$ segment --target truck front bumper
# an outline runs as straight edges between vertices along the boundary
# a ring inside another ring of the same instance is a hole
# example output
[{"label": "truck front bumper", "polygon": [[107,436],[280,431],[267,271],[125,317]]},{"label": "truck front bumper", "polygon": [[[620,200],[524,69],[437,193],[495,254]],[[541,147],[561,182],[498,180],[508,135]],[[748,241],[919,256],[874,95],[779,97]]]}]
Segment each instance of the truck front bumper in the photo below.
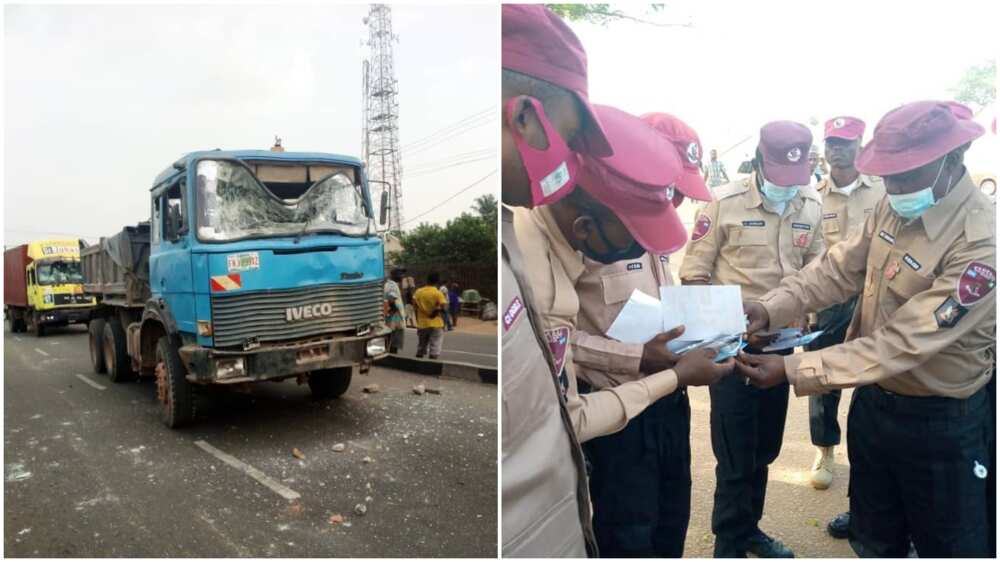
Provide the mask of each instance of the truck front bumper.
[{"label": "truck front bumper", "polygon": [[79,308],[57,309],[40,310],[36,312],[38,320],[42,325],[61,325],[73,323],[83,323],[90,322],[92,307],[86,308]]},{"label": "truck front bumper", "polygon": [[387,338],[391,331],[385,329],[362,336],[315,338],[297,342],[266,345],[246,351],[227,351],[208,348],[193,344],[183,345],[178,352],[188,371],[187,378],[190,382],[201,384],[232,384],[284,379],[317,370],[358,366],[366,369],[372,361],[386,355]]}]

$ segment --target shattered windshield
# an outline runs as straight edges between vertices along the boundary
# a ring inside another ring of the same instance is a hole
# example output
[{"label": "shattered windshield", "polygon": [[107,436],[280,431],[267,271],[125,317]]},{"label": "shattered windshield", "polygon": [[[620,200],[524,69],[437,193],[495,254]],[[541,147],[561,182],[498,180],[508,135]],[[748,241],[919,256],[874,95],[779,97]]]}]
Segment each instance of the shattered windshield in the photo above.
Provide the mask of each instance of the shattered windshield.
[{"label": "shattered windshield", "polygon": [[259,181],[249,169],[237,162],[204,160],[197,165],[198,207],[198,237],[207,241],[222,241],[265,236],[304,235],[314,232],[335,232],[350,236],[361,236],[370,232],[370,218],[366,215],[361,185],[357,185],[344,173],[335,173],[307,186],[301,194],[292,198],[280,198]]},{"label": "shattered windshield", "polygon": [[56,261],[37,265],[36,272],[38,284],[43,285],[80,284],[84,282],[80,267],[79,261]]}]

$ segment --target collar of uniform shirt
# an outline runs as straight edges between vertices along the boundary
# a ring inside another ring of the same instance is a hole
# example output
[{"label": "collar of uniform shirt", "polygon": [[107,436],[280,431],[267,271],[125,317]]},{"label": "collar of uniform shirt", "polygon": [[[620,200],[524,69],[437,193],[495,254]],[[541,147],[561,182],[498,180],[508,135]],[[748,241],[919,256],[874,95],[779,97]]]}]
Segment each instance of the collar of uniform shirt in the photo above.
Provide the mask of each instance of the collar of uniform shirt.
[{"label": "collar of uniform shirt", "polygon": [[557,259],[559,259],[574,286],[585,271],[582,253],[574,249],[564,237],[548,206],[540,206],[531,211],[538,214],[536,218],[540,218],[546,226],[544,230],[550,241],[550,246]]},{"label": "collar of uniform shirt", "polygon": [[975,186],[967,170],[959,181],[946,196],[924,213],[921,218],[927,236],[932,240],[936,239],[939,234],[950,221],[954,220],[957,215],[956,211],[974,192]]},{"label": "collar of uniform shirt", "polygon": [[[746,210],[762,206],[764,203],[763,197],[757,184],[756,172],[753,172],[748,179],[749,183],[750,198],[745,205]],[[782,213],[775,213],[780,216],[784,217],[789,208],[794,212],[798,212],[803,205],[803,197],[801,193],[787,203]],[[771,211],[772,210],[765,206],[765,210]]]}]

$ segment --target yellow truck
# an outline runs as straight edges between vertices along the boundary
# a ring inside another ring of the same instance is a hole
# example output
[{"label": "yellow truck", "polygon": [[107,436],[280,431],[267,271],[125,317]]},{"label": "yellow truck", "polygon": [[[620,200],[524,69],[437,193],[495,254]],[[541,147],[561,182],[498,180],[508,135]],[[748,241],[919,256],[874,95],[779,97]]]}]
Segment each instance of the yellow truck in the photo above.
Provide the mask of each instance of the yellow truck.
[{"label": "yellow truck", "polygon": [[5,314],[13,333],[32,331],[38,336],[43,336],[47,327],[89,322],[96,301],[83,293],[83,279],[80,268],[80,239],[61,239],[37,241],[4,250],[4,296]]}]

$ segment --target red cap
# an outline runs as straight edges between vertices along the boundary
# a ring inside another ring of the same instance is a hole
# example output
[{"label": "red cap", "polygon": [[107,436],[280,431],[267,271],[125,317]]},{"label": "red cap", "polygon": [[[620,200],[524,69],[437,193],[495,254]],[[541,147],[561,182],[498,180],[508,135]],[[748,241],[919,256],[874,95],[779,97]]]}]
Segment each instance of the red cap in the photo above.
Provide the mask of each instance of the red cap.
[{"label": "red cap", "polygon": [[828,120],[825,124],[824,139],[837,138],[848,140],[861,140],[866,126],[863,120],[854,117],[846,116],[840,116]]},{"label": "red cap", "polygon": [[928,101],[917,101],[901,106],[887,113],[876,126],[872,140],[860,151],[856,160],[856,168],[863,174],[879,176],[894,175],[918,168],[939,159],[953,150],[983,135],[986,129],[964,116],[968,108],[954,102]]},{"label": "red cap", "polygon": [[669,254],[683,247],[687,238],[686,231],[673,203],[675,192],[674,186],[682,173],[682,164],[673,145],[662,135],[658,134],[638,118],[613,107],[594,105],[615,150],[615,155],[608,158],[584,157],[578,180],[579,186],[598,201],[613,211],[643,248],[654,254]]},{"label": "red cap", "polygon": [[598,156],[609,156],[614,152],[588,98],[586,52],[577,37],[561,18],[542,5],[502,4],[502,67],[517,72],[533,77],[566,89],[576,95],[586,114],[582,129],[572,145],[577,151]]},{"label": "red cap", "polygon": [[[653,113],[642,114],[641,119],[664,137],[676,148],[682,168],[676,186],[681,195],[700,201],[711,201],[713,197],[704,180],[701,165],[703,154],[703,148],[697,133],[688,125],[677,117],[666,113]],[[679,204],[682,198],[676,198],[674,203]]]},{"label": "red cap", "polygon": [[762,169],[766,180],[783,187],[809,184],[810,175],[812,171],[808,161],[808,155],[812,142],[812,134],[806,126],[792,121],[773,121],[761,127],[758,148],[763,155]]}]

